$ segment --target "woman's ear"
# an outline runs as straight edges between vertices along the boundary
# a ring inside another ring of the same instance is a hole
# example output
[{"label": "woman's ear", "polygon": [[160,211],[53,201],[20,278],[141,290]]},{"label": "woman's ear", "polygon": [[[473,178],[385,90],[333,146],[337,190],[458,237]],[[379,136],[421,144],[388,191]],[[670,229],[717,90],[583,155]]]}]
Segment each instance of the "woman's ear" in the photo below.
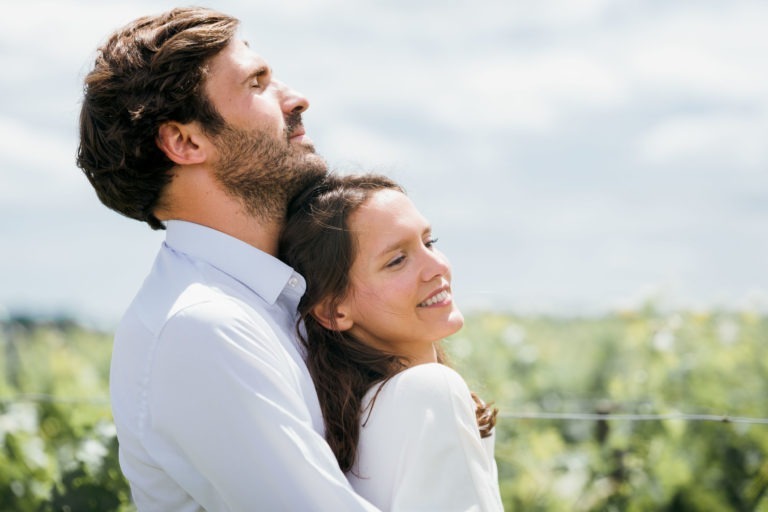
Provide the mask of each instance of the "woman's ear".
[{"label": "woman's ear", "polygon": [[342,305],[333,305],[331,299],[325,299],[313,307],[310,313],[321,326],[328,330],[335,331],[345,331],[350,329],[354,324],[350,315]]},{"label": "woman's ear", "polygon": [[206,159],[205,146],[201,144],[203,137],[198,125],[195,123],[181,123],[170,121],[164,123],[159,127],[156,142],[158,146],[170,160],[179,165],[186,165],[202,163]]}]

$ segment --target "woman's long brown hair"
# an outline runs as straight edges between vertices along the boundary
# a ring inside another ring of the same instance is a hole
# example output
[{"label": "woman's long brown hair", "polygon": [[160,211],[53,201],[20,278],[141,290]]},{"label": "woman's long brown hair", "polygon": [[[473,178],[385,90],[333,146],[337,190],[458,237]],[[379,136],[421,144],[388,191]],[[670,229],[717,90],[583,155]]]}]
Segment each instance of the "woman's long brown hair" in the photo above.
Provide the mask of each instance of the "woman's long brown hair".
[{"label": "woman's long brown hair", "polygon": [[[286,225],[280,238],[280,258],[305,277],[308,287],[299,304],[298,335],[306,349],[307,364],[317,391],[324,419],[327,439],[343,471],[350,471],[355,460],[360,430],[364,395],[373,385],[387,380],[408,366],[403,357],[373,348],[361,342],[346,332],[324,328],[311,314],[314,307],[329,299],[328,310],[332,313],[350,288],[349,275],[356,251],[356,242],[348,227],[348,217],[376,191],[390,189],[405,192],[398,184],[384,176],[375,174],[340,176],[332,174],[323,182],[306,190],[291,201],[288,209]],[[491,435],[497,411],[473,394],[480,433],[484,437]],[[438,346],[438,362],[445,364],[445,357]]]}]

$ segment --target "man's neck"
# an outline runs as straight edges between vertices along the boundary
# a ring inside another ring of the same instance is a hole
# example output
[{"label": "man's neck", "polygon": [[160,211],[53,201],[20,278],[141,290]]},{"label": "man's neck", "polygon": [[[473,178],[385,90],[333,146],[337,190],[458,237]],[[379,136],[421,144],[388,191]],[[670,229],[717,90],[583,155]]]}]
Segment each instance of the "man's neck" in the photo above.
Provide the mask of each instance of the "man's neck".
[{"label": "man's neck", "polygon": [[180,220],[184,220],[206,226],[234,237],[272,256],[277,256],[279,236],[282,228],[282,223],[275,221],[266,221],[241,212],[234,212],[230,215],[225,212],[217,211],[213,215],[174,217]]},{"label": "man's neck", "polygon": [[159,208],[155,213],[160,220],[182,220],[202,225],[222,232],[239,239],[273,256],[277,256],[279,236],[283,223],[282,219],[270,219],[256,216],[248,212],[240,201],[223,191],[219,185],[211,178],[211,174],[195,168],[192,172],[187,171],[174,177],[165,192],[164,208]]}]

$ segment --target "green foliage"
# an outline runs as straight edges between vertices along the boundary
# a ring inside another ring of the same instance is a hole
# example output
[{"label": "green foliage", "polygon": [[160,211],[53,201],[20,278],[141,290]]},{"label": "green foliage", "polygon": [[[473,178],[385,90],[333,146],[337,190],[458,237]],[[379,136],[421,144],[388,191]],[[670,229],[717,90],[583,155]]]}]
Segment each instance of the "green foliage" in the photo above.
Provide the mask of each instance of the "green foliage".
[{"label": "green foliage", "polygon": [[70,322],[34,322],[27,318],[3,323],[0,341],[0,366],[3,370],[0,380],[0,510],[24,512],[73,511],[135,511],[130,501],[129,488],[119,469],[117,458],[117,440],[107,397],[111,335],[81,328]]},{"label": "green foliage", "polygon": [[[503,499],[508,510],[543,511],[768,511],[768,424],[674,420],[633,421],[609,416],[604,419],[546,419],[527,417],[540,413],[584,413],[600,415],[704,414],[767,418],[768,362],[762,351],[768,340],[768,319],[747,313],[660,313],[650,309],[596,318],[558,318],[489,314],[470,316],[463,331],[444,343],[453,364],[484,399],[494,401],[500,410],[496,450]],[[24,319],[4,323],[0,343],[0,504],[0,510],[29,511],[132,511],[129,489],[118,467],[116,438],[107,396],[111,335],[86,329],[68,321],[45,323]]]},{"label": "green foliage", "polygon": [[[621,419],[621,415],[708,415],[767,418],[768,360],[762,355],[768,333],[767,319],[748,313],[684,313],[660,314],[650,308],[642,313],[631,312],[603,317],[573,319],[484,314],[469,318],[465,330],[444,344],[454,364],[483,399],[495,401],[501,415],[497,429],[497,454],[503,500],[509,510],[573,511],[657,511],[768,511],[768,425],[674,419],[643,421]],[[542,412],[563,414],[620,415],[615,419],[599,420],[520,419],[521,414]]]}]

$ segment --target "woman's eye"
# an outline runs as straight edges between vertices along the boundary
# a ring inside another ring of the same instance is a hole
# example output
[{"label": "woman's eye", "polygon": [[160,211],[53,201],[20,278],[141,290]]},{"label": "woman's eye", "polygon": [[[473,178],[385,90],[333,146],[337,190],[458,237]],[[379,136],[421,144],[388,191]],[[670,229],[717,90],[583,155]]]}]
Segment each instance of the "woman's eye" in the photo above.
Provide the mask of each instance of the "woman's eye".
[{"label": "woman's eye", "polygon": [[436,237],[431,237],[424,242],[425,247],[430,248],[432,248],[434,244],[435,244],[438,242],[438,238]]},{"label": "woman's eye", "polygon": [[405,260],[405,257],[406,256],[402,255],[395,258],[386,264],[386,268],[391,268],[396,266],[400,264]]}]

